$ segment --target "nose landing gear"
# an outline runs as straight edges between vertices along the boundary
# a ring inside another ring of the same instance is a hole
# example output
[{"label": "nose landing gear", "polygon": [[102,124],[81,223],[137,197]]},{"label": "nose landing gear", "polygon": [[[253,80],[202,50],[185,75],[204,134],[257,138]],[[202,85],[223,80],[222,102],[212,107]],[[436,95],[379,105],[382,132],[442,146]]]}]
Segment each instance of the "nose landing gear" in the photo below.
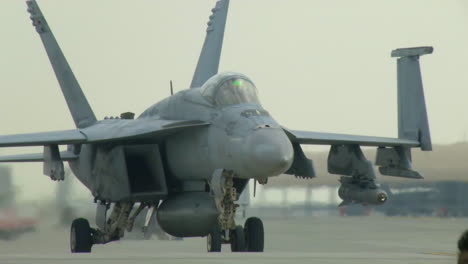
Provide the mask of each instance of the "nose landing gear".
[{"label": "nose landing gear", "polygon": [[252,218],[248,218],[244,225],[244,229],[246,245],[246,248],[248,252],[263,252],[264,248],[264,228],[261,219],[254,217],[250,217]]},{"label": "nose landing gear", "polygon": [[207,252],[221,252],[222,244],[230,244],[232,252],[264,252],[264,231],[263,224],[260,218],[252,217],[245,222],[244,227],[237,225],[235,229],[229,230],[229,237],[225,236],[226,232],[221,230],[219,227],[214,228],[207,236]]},{"label": "nose landing gear", "polygon": [[235,229],[231,230],[230,233],[230,237],[231,251],[234,252],[242,252],[246,251],[246,247],[245,244],[246,244],[244,232],[242,226],[236,226]]},{"label": "nose landing gear", "polygon": [[243,227],[235,224],[235,213],[238,206],[235,202],[239,196],[233,184],[233,172],[217,170],[213,175],[210,186],[217,207],[220,213],[218,219],[219,225],[212,230],[207,236],[207,248],[208,252],[220,252],[222,244],[231,244],[231,252],[263,252],[264,248],[264,230],[262,221],[258,218],[254,217],[248,218]]},{"label": "nose landing gear", "polygon": [[210,252],[221,252],[221,247],[223,242],[222,239],[221,231],[219,227],[215,227],[207,236],[207,251]]}]

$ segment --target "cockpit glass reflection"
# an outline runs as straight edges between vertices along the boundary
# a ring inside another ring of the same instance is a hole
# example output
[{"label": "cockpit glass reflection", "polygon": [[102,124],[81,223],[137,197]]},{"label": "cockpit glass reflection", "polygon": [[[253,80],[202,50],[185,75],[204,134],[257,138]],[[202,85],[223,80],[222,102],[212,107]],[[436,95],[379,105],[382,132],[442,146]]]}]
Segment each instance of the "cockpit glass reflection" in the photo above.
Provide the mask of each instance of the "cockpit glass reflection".
[{"label": "cockpit glass reflection", "polygon": [[213,101],[216,105],[221,106],[226,106],[230,105],[246,103],[250,103],[259,104],[256,87],[249,81],[244,79],[238,78],[234,78],[225,81],[220,85],[218,85],[204,91],[203,95]]}]

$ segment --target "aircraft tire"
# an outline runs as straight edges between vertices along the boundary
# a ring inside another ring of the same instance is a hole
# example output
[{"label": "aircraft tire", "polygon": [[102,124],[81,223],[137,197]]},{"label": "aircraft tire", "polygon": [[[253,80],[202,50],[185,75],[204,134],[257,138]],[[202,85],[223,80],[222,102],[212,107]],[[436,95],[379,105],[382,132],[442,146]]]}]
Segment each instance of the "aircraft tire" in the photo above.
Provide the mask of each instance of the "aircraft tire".
[{"label": "aircraft tire", "polygon": [[264,250],[264,229],[262,221],[259,218],[255,217],[251,217],[246,220],[246,221],[244,225],[244,229],[246,245],[246,250],[249,252],[263,252]]},{"label": "aircraft tire", "polygon": [[91,229],[88,220],[82,218],[78,218],[73,221],[71,226],[70,237],[70,247],[72,253],[87,253],[91,252],[92,242]]},{"label": "aircraft tire", "polygon": [[210,252],[221,252],[222,241],[221,234],[219,227],[216,227],[212,229],[212,230],[207,236],[207,251]]},{"label": "aircraft tire", "polygon": [[231,247],[231,251],[234,252],[245,252],[246,250],[246,243],[244,232],[244,228],[243,230],[242,226],[235,226],[237,227],[233,230],[231,230],[230,239]]}]

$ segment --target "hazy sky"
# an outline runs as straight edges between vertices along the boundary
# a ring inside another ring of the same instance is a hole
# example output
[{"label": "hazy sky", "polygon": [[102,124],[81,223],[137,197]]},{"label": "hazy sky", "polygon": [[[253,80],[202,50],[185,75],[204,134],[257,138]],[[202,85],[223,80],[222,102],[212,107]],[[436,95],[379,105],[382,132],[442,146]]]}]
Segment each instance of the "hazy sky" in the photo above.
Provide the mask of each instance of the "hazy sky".
[{"label": "hazy sky", "polygon": [[[231,4],[220,71],[239,71],[251,77],[257,85],[263,105],[282,125],[297,129],[395,137],[397,132],[396,109],[396,61],[389,56],[392,49],[400,47],[431,45],[435,48],[434,54],[421,58],[427,105],[433,142],[445,144],[463,140],[468,132],[468,92],[466,88],[468,84],[468,4],[463,0],[352,0],[319,1],[307,0],[231,0]],[[99,118],[128,111],[140,114],[146,107],[169,95],[169,79],[174,80],[175,90],[185,89],[189,85],[204,38],[207,19],[215,0],[79,0],[41,0],[39,4],[70,63],[92,107]],[[74,128],[73,123],[39,38],[29,20],[24,1],[14,0],[0,0],[0,23],[2,29],[0,49],[0,87],[3,91],[0,102],[3,113],[0,117],[0,134],[22,133]],[[54,186],[42,173],[42,164],[20,164],[14,166],[17,184],[26,198],[33,195],[50,196]],[[0,149],[0,154],[19,153],[32,149]]]}]

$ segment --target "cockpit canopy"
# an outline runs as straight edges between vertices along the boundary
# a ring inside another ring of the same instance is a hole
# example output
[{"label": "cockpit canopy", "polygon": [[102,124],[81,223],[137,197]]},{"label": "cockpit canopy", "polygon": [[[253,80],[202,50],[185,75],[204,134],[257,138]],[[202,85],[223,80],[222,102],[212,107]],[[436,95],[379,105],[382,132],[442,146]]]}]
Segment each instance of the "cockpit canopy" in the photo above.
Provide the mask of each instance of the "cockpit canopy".
[{"label": "cockpit canopy", "polygon": [[202,86],[201,90],[202,96],[212,103],[218,106],[228,106],[230,105],[248,103],[259,104],[256,86],[246,77],[240,74],[224,73],[223,74],[219,74],[211,78]]}]

